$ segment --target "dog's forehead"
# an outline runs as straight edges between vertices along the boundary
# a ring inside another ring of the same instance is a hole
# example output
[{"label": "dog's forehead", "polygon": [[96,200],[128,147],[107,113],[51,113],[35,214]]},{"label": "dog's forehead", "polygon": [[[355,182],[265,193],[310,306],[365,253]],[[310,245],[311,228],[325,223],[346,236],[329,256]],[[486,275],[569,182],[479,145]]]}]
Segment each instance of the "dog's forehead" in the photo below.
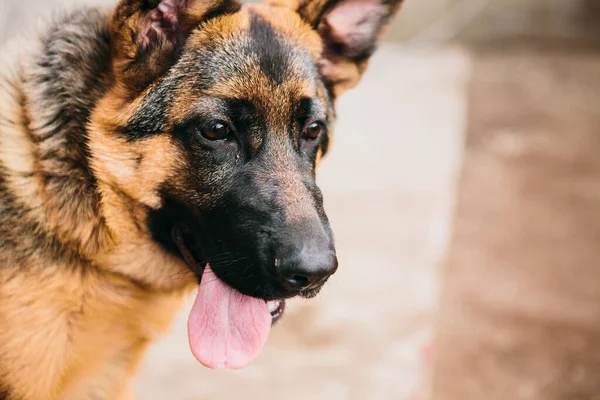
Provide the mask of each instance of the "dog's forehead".
[{"label": "dog's forehead", "polygon": [[202,25],[189,37],[182,63],[190,73],[196,74],[195,83],[204,94],[232,98],[266,98],[278,93],[296,94],[303,97],[311,97],[315,95],[318,76],[316,62],[321,50],[319,36],[294,13],[283,9],[255,6],[244,6],[238,13],[221,17]]},{"label": "dog's forehead", "polygon": [[281,125],[288,122],[292,113],[306,99],[319,99],[316,103],[320,114],[328,114],[330,106],[327,92],[321,81],[316,64],[321,52],[321,40],[317,33],[301,20],[296,13],[284,9],[253,5],[244,7],[238,12],[214,18],[204,23],[192,32],[178,61],[166,76],[157,81],[144,95],[140,107],[130,119],[126,130],[148,133],[158,133],[187,120],[197,114],[200,109],[208,110],[205,98],[215,98],[227,100],[239,100],[252,104],[268,125]]}]

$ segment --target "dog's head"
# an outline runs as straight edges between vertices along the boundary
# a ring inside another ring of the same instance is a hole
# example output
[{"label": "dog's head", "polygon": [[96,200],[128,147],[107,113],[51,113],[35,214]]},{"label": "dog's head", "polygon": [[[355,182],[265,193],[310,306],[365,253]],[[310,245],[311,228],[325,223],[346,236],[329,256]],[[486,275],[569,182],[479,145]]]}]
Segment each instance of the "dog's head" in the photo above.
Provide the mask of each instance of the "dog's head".
[{"label": "dog's head", "polygon": [[313,296],[338,266],[332,234],[324,209],[321,192],[315,182],[315,167],[329,147],[335,115],[333,105],[336,96],[357,83],[387,22],[397,9],[402,0],[276,0],[267,5],[242,5],[230,0],[122,0],[113,13],[111,27],[112,63],[111,88],[93,113],[90,143],[93,167],[103,195],[103,207],[116,243],[145,232],[160,249],[185,259],[190,269],[200,276],[207,261],[220,279],[244,294],[265,299],[279,299],[298,295]]}]

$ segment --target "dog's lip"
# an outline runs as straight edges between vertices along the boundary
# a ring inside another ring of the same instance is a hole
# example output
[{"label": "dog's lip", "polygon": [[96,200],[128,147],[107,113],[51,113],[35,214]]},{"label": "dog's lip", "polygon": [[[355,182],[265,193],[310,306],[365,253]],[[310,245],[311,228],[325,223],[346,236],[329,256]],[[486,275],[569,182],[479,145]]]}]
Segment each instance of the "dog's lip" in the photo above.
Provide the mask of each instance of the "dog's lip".
[{"label": "dog's lip", "polygon": [[[199,261],[189,247],[184,238],[184,232],[189,232],[188,228],[181,224],[176,224],[171,231],[172,238],[187,265],[193,272],[197,274],[200,279],[208,262],[206,261]],[[285,308],[285,299],[273,299],[269,300],[263,299],[266,303],[272,318],[272,324],[275,324],[283,315]]]},{"label": "dog's lip", "polygon": [[172,228],[171,235],[172,239],[176,245],[181,255],[188,266],[194,273],[201,277],[203,273],[207,263],[197,260],[196,256],[192,252],[189,247],[186,243],[184,237],[184,232],[189,232],[188,228],[181,224],[177,224]]}]

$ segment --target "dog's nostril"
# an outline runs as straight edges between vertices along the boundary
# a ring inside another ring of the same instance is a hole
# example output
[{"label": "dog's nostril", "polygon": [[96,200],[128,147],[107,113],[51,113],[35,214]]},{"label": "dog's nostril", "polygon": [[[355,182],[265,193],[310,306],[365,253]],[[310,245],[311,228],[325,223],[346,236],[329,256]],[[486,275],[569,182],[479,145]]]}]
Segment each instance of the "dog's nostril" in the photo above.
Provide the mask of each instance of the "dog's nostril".
[{"label": "dog's nostril", "polygon": [[293,264],[289,265],[284,263],[277,271],[279,277],[284,286],[291,290],[295,290],[300,291],[319,287],[324,284],[331,274],[335,271],[331,268],[320,267],[318,268],[313,265],[309,268],[306,264]]},{"label": "dog's nostril", "polygon": [[291,277],[286,279],[289,284],[295,288],[301,289],[304,288],[308,287],[311,283],[309,278],[305,276],[299,275],[294,275]]}]

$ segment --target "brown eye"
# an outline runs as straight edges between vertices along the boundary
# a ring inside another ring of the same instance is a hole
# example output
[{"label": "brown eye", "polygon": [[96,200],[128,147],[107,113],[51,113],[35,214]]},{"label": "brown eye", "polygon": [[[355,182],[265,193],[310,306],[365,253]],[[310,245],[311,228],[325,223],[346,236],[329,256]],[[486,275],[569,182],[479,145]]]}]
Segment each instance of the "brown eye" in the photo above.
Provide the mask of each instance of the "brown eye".
[{"label": "brown eye", "polygon": [[224,140],[229,136],[230,132],[230,128],[228,124],[224,122],[220,121],[213,121],[203,126],[199,127],[199,130],[202,136],[203,136],[207,139],[215,141],[218,140]]},{"label": "brown eye", "polygon": [[310,124],[306,127],[303,133],[304,137],[308,139],[313,140],[317,139],[323,133],[325,129],[323,123],[317,121]]}]

